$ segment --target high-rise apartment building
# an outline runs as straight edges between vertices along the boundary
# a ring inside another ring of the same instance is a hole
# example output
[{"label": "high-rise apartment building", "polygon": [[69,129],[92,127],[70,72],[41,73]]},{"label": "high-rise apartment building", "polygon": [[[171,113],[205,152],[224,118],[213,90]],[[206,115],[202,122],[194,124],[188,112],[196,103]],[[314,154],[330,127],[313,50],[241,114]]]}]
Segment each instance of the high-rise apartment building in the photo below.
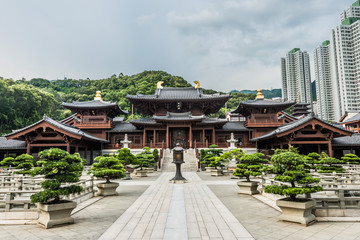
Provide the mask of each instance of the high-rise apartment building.
[{"label": "high-rise apartment building", "polygon": [[309,55],[306,51],[302,51],[298,48],[295,48],[287,54],[285,58],[281,58],[282,82],[282,96],[285,100],[290,101],[295,101],[297,102],[310,103],[312,107],[311,81],[310,68],[309,59]]},{"label": "high-rise apartment building", "polygon": [[345,112],[360,112],[360,0],[358,0],[346,10],[341,13],[341,24],[331,31],[330,38],[330,44],[329,48],[330,56],[331,80],[333,92],[334,118],[338,121]]},{"label": "high-rise apartment building", "polygon": [[331,78],[330,60],[329,51],[330,41],[327,40],[322,43],[323,44],[315,49],[314,50],[315,77],[317,102],[316,107],[317,107],[316,111],[319,117],[326,120],[331,121],[335,121],[334,112],[333,92]]}]

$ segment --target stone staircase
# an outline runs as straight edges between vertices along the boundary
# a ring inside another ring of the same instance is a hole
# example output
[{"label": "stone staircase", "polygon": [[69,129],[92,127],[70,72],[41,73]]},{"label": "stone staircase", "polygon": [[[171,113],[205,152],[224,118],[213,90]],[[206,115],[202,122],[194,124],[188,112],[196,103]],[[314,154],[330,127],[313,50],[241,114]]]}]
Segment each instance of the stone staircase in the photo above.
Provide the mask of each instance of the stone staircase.
[{"label": "stone staircase", "polygon": [[[198,166],[196,157],[194,149],[188,149],[184,151],[184,161],[186,162],[181,165],[181,171],[184,172],[196,172],[198,168],[197,166]],[[162,171],[165,172],[174,172],[176,171],[176,167],[174,163],[172,163],[173,161],[173,152],[169,149],[165,149],[164,152],[164,157],[162,161]]]}]

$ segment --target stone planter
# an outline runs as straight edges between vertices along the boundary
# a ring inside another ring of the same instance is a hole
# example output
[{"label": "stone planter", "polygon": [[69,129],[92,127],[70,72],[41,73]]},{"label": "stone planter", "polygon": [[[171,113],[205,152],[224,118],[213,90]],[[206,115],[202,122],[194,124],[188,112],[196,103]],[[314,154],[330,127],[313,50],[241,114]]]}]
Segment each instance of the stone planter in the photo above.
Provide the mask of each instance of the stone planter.
[{"label": "stone planter", "polygon": [[279,219],[283,221],[287,221],[292,222],[303,224],[307,226],[311,222],[315,221],[315,217],[312,213],[312,210],[316,203],[314,199],[297,199],[297,201],[291,201],[290,198],[285,198],[281,199],[278,199],[276,202],[277,206],[282,210],[282,214],[281,214]]},{"label": "stone planter", "polygon": [[211,176],[220,176],[224,175],[223,172],[223,170],[219,169],[212,169],[211,172]]},{"label": "stone planter", "polygon": [[238,185],[240,189],[238,193],[240,194],[244,194],[251,195],[257,194],[260,192],[257,190],[258,184],[258,182],[252,182],[254,181],[249,182],[245,181],[238,181],[237,184]]},{"label": "stone planter", "polygon": [[206,171],[206,167],[209,165],[207,164],[200,163],[201,172],[202,171]]},{"label": "stone planter", "polygon": [[208,173],[212,172],[210,171],[216,168],[213,167],[205,167],[207,173]]},{"label": "stone planter", "polygon": [[38,223],[40,225],[47,229],[47,228],[51,228],[58,225],[74,223],[74,219],[71,217],[71,213],[73,209],[77,206],[76,202],[68,201],[62,201],[62,202],[54,204],[48,204],[38,203],[39,216]]},{"label": "stone planter", "polygon": [[139,177],[147,177],[147,170],[137,170],[136,172],[136,176]]},{"label": "stone planter", "polygon": [[119,185],[119,183],[115,182],[112,182],[108,183],[98,183],[97,186],[99,190],[99,191],[98,195],[102,196],[106,196],[117,195],[117,194],[116,190]]}]

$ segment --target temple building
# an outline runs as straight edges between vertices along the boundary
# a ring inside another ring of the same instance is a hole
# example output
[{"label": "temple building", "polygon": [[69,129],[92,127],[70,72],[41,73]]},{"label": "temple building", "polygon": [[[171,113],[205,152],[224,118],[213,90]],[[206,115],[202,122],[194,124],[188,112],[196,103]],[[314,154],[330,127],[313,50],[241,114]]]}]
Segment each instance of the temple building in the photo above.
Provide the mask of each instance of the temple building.
[{"label": "temple building", "polygon": [[197,81],[195,87],[177,88],[161,87],[160,81],[153,95],[127,95],[126,97],[131,104],[143,117],[139,119],[133,119],[128,122],[124,121],[125,117],[128,113],[120,108],[117,102],[111,102],[103,101],[99,90],[92,101],[82,102],[62,103],[63,107],[72,111],[73,115],[60,121],[56,121],[46,116],[38,122],[24,128],[16,130],[0,138],[0,158],[4,155],[26,153],[36,155],[39,151],[51,147],[59,147],[71,153],[77,152],[90,163],[98,155],[114,152],[124,147],[123,141],[126,137],[130,141],[129,148],[134,150],[146,147],[163,149],[174,148],[178,142],[185,149],[207,148],[213,144],[217,145],[221,148],[229,148],[231,135],[236,139],[236,146],[250,152],[260,151],[270,154],[273,148],[285,148],[291,145],[297,146],[302,153],[326,151],[330,156],[341,155],[347,151],[356,152],[360,147],[356,145],[356,137],[352,137],[353,132],[347,130],[341,126],[328,123],[311,115],[293,116],[284,111],[295,103],[264,99],[260,89],[255,100],[241,101],[238,107],[229,114],[227,120],[213,117],[225,104],[232,97],[228,94],[205,94]]}]

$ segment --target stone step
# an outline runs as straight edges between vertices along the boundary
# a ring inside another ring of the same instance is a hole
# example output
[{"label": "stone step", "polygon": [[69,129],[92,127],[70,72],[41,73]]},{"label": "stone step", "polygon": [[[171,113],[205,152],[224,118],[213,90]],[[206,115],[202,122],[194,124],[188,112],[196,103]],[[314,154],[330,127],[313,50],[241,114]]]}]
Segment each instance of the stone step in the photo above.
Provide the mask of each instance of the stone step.
[{"label": "stone step", "polygon": [[[184,162],[185,162],[181,167],[182,171],[187,172],[193,172],[197,171],[197,165],[198,167],[196,156],[195,158],[195,153],[193,149],[189,149],[184,151]],[[168,149],[166,149],[164,153],[164,157],[162,163],[162,171],[165,172],[175,172],[176,168],[175,164],[171,162],[173,162],[173,153]]]}]

